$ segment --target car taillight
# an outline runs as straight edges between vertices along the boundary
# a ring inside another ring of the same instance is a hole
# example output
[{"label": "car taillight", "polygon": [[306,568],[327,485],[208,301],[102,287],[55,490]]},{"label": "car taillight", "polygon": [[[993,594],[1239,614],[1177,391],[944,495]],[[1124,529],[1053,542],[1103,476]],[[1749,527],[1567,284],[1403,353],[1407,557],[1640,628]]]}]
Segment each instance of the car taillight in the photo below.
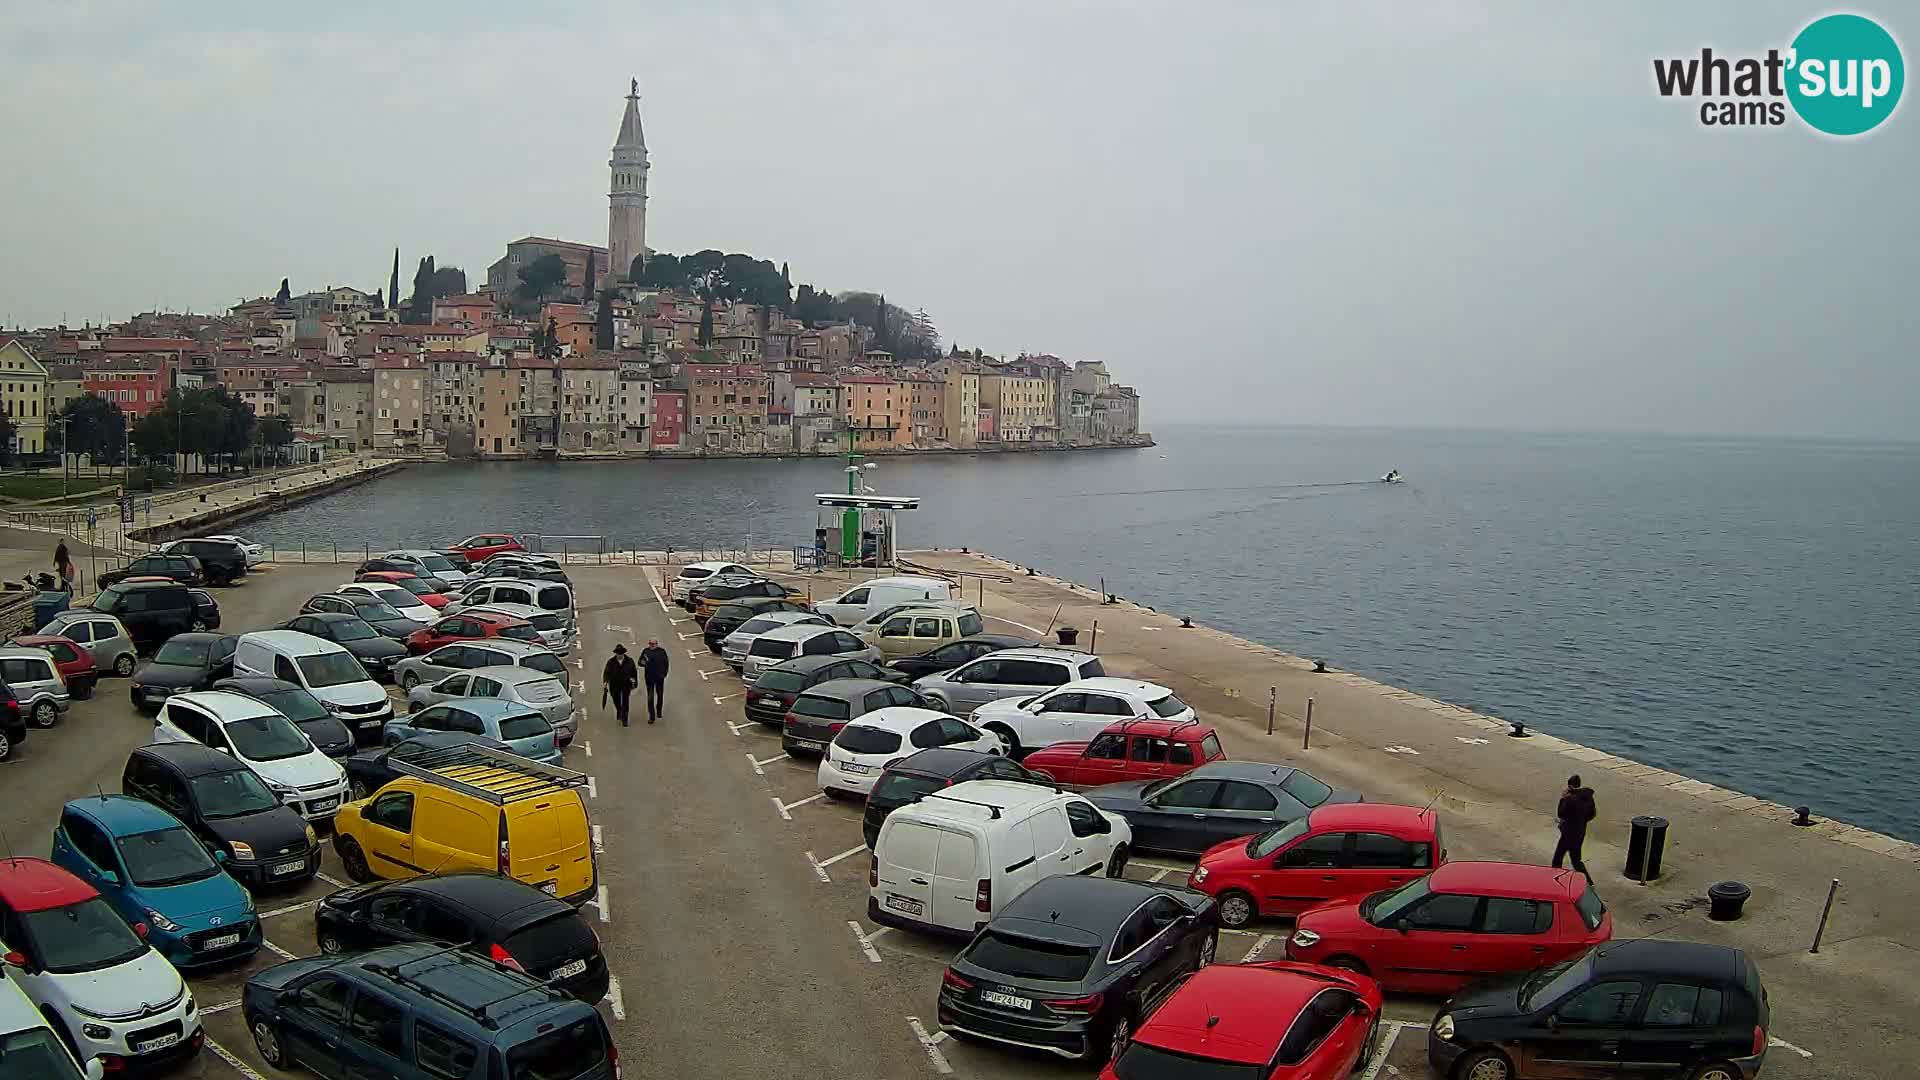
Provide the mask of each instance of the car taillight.
[{"label": "car taillight", "polygon": [[840,732],[846,726],[846,722],[833,722],[829,724],[829,732],[836,734]]},{"label": "car taillight", "polygon": [[621,1080],[623,1075],[619,1061],[618,1049],[609,1040],[607,1048],[607,1062],[611,1067],[615,1080]]},{"label": "car taillight", "polygon": [[974,982],[959,975],[950,969],[945,969],[943,973],[942,980],[943,986],[962,992],[972,989]]},{"label": "car taillight", "polygon": [[978,879],[975,902],[976,910],[984,913],[991,910],[992,897],[990,879]]},{"label": "car taillight", "polygon": [[516,971],[525,972],[524,967],[505,949],[497,943],[489,946],[489,957],[498,964]]},{"label": "car taillight", "polygon": [[1761,1026],[1756,1025],[1753,1032],[1754,1036],[1750,1056],[1758,1057],[1767,1049],[1767,1036],[1765,1031]]},{"label": "car taillight", "polygon": [[1091,1014],[1098,1012],[1104,1002],[1104,995],[1099,993],[1084,996],[1060,999],[1043,999],[1041,1003],[1057,1012],[1082,1012]]},{"label": "car taillight", "polygon": [[877,853],[870,858],[869,883],[870,887],[877,887],[879,883]]},{"label": "car taillight", "polygon": [[790,729],[796,726],[798,722],[795,714],[789,712],[783,716],[783,726]]}]

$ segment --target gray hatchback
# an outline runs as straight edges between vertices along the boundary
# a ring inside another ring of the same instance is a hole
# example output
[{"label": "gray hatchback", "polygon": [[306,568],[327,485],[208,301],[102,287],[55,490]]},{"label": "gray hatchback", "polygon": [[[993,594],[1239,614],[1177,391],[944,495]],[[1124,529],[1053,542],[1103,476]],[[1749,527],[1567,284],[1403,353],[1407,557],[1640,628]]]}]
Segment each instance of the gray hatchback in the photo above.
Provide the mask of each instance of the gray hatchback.
[{"label": "gray hatchback", "polygon": [[783,722],[782,745],[787,754],[818,757],[825,753],[826,746],[847,723],[877,709],[893,706],[933,707],[912,689],[894,683],[869,679],[835,679],[820,683],[800,693],[789,707]]},{"label": "gray hatchback", "polygon": [[913,687],[934,704],[928,707],[966,717],[976,708],[1001,698],[1033,696],[1074,681],[1106,675],[1098,657],[1092,654],[1063,648],[1037,647],[994,651],[951,670],[930,674],[915,680]]}]

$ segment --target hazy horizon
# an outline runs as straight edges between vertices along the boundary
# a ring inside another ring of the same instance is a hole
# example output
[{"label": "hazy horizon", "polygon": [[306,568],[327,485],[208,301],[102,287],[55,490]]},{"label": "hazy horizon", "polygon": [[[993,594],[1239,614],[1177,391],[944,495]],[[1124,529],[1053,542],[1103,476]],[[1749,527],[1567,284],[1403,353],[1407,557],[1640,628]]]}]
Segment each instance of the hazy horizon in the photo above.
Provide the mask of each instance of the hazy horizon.
[{"label": "hazy horizon", "polygon": [[[712,247],[790,263],[795,283],[873,291],[932,315],[948,343],[1100,360],[1143,395],[1142,426],[1211,423],[1910,441],[1920,437],[1911,260],[1920,212],[1910,191],[1920,151],[1910,102],[1869,137],[1830,140],[1798,126],[1716,130],[1652,88],[1651,58],[1782,46],[1825,6],[1773,3],[1563,10],[1517,5],[1278,7],[1067,3],[932,9],[852,2],[805,10],[725,3],[687,12],[668,5],[334,4],[320,14],[217,4],[181,13],[113,0],[0,13],[0,86],[17,105],[0,123],[14,166],[0,175],[10,225],[0,273],[0,319],[6,326],[117,320],[154,307],[212,312],[276,288],[383,287],[396,245],[406,282],[421,255],[461,266],[476,286],[509,240],[530,234],[605,244],[607,162],[629,76],[638,77],[651,161],[648,243],[675,254]],[[1911,48],[1913,16],[1865,9]]]}]

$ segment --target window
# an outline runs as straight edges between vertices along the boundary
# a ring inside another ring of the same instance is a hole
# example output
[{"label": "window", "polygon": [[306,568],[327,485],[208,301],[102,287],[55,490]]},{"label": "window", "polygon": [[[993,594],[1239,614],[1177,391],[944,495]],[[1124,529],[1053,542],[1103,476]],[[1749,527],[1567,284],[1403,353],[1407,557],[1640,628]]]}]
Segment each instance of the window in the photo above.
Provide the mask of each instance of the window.
[{"label": "window", "polygon": [[888,620],[880,629],[880,636],[887,637],[905,637],[909,636],[912,620],[902,617]]},{"label": "window", "polygon": [[980,616],[969,612],[961,614],[958,619],[957,632],[963,636],[978,634],[983,631],[983,625]]},{"label": "window", "polygon": [[1474,928],[1481,898],[1473,895],[1436,893],[1429,896],[1425,902],[1418,905],[1409,913],[1408,920],[1412,927],[1425,930],[1466,932]]},{"label": "window", "polygon": [[342,1026],[346,1020],[350,986],[338,978],[322,975],[307,982],[295,992],[295,1007],[301,1009],[309,1019],[331,1026]]},{"label": "window", "polygon": [[1276,1056],[1281,1065],[1298,1065],[1337,1028],[1352,1010],[1358,999],[1349,992],[1338,990],[1326,990],[1317,995],[1295,1019],[1287,1031]]},{"label": "window", "polygon": [[913,633],[915,637],[924,638],[938,638],[942,636],[940,619],[929,617],[920,617],[913,620]]},{"label": "window", "polygon": [[92,822],[78,816],[69,814],[63,816],[62,825],[72,846],[90,861],[103,870],[116,870],[117,866],[111,842]]},{"label": "window", "polygon": [[357,994],[353,1003],[349,1028],[350,1034],[364,1044],[397,1058],[404,1055],[403,1025],[404,1013],[398,1006],[384,1000],[370,995],[364,991]]},{"label": "window", "polygon": [[1316,807],[1325,802],[1332,793],[1332,789],[1312,776],[1299,771],[1293,771],[1281,784],[1282,790],[1308,808]]},{"label": "window", "polygon": [[1220,780],[1196,779],[1174,784],[1164,789],[1154,797],[1154,805],[1162,807],[1202,809],[1211,807],[1221,784]]},{"label": "window", "polygon": [[1489,897],[1481,929],[1487,933],[1518,934],[1532,934],[1543,933],[1551,926],[1554,905],[1532,900],[1497,897]]},{"label": "window", "polygon": [[1091,759],[1104,760],[1121,760],[1125,759],[1127,738],[1120,734],[1100,734],[1090,742],[1086,756]]},{"label": "window", "polygon": [[1559,1007],[1556,1014],[1563,1024],[1602,1026],[1623,1026],[1632,1015],[1642,991],[1642,985],[1636,981],[1617,981],[1596,984],[1576,993]]},{"label": "window", "polygon": [[1410,868],[1420,864],[1414,860],[1413,845],[1400,839],[1382,834],[1362,833],[1356,837],[1352,866],[1366,868]]},{"label": "window", "polygon": [[1091,804],[1073,800],[1066,805],[1066,812],[1071,832],[1075,837],[1089,837],[1105,831],[1103,818]]},{"label": "window", "polygon": [[473,940],[472,930],[467,922],[436,904],[423,901],[416,912],[417,932],[428,939],[458,944],[466,944]]},{"label": "window", "polygon": [[[1174,764],[1190,765],[1195,763],[1191,745],[1183,742],[1175,742],[1170,745],[1168,753],[1170,762]],[[1209,739],[1214,738],[1210,734]]]},{"label": "window", "polygon": [[1124,717],[1132,717],[1134,713],[1130,706],[1122,699],[1102,694],[1089,693],[1085,695],[1085,706],[1084,711],[1090,714]]},{"label": "window", "polygon": [[981,734],[978,730],[959,720],[951,717],[946,717],[937,722],[941,735],[942,745],[971,742],[977,740]]},{"label": "window", "polygon": [[363,813],[363,818],[371,823],[403,833],[410,833],[413,813],[414,795],[410,792],[391,792],[378,796]]},{"label": "window", "polygon": [[1221,782],[1220,791],[1215,803],[1217,809],[1236,812],[1269,813],[1277,809],[1278,803],[1273,794],[1255,784],[1237,781]]},{"label": "window", "polygon": [[421,1070],[431,1076],[454,1080],[465,1080],[470,1074],[477,1057],[477,1051],[469,1044],[429,1024],[417,1020],[415,1024],[415,1060]]},{"label": "window", "polygon": [[1059,713],[1080,714],[1088,711],[1085,704],[1087,695],[1077,692],[1055,693],[1041,703],[1040,713]]},{"label": "window", "polygon": [[368,915],[370,920],[410,931],[416,928],[420,901],[411,896],[390,894],[377,897],[368,904]]},{"label": "window", "polygon": [[1293,847],[1282,853],[1275,863],[1277,868],[1335,868],[1345,865],[1344,850],[1347,834],[1336,832],[1306,837]]}]

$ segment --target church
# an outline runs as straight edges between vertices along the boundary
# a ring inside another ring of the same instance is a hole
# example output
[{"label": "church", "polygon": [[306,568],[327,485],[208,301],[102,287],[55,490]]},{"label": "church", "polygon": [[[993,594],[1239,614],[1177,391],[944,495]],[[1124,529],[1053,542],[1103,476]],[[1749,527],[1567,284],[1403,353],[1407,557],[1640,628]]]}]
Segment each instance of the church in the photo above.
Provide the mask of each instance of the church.
[{"label": "church", "polygon": [[519,282],[520,270],[545,255],[559,255],[566,265],[568,274],[557,299],[586,301],[590,291],[605,287],[610,280],[626,280],[635,258],[646,253],[647,180],[649,165],[639,108],[638,80],[632,80],[609,163],[608,233],[605,247],[530,235],[509,243],[504,256],[489,266],[485,283],[495,296],[507,296]]}]

